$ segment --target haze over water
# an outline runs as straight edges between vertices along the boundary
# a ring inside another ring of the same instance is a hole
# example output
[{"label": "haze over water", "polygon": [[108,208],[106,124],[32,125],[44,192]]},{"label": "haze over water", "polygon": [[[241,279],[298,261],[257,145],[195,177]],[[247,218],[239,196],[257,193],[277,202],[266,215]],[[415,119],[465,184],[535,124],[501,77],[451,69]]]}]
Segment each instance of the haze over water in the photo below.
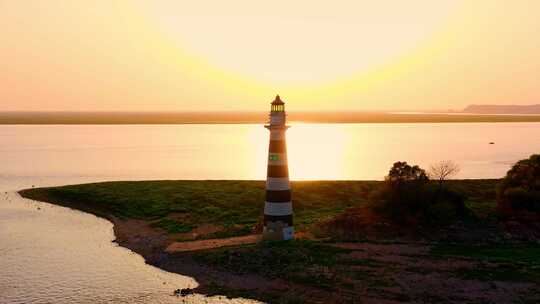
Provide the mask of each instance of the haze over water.
[{"label": "haze over water", "polygon": [[[157,125],[11,126],[0,126],[0,159],[2,163],[0,182],[6,184],[18,178],[30,177],[34,180],[56,178],[66,179],[83,177],[89,180],[160,179],[265,179],[268,133],[261,125]],[[460,165],[461,171],[456,178],[501,178],[514,162],[540,150],[540,123],[485,123],[457,124],[293,124],[287,135],[291,179],[297,180],[335,179],[348,180],[383,179],[394,161],[407,161],[424,167],[441,160],[453,160]]]}]

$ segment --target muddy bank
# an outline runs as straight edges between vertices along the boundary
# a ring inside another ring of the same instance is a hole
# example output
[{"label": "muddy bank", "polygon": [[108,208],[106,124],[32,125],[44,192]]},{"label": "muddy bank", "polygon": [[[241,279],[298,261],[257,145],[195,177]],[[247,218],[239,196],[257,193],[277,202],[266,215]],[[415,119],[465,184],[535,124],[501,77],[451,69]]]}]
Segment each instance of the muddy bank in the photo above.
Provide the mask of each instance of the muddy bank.
[{"label": "muddy bank", "polygon": [[[194,259],[194,253],[201,250],[208,250],[225,246],[238,246],[238,244],[230,241],[234,238],[180,242],[186,247],[178,250],[174,236],[167,235],[165,231],[152,228],[147,222],[139,220],[124,220],[109,216],[107,219],[113,222],[116,241],[119,245],[129,249],[144,257],[146,263],[168,271],[192,277],[200,284],[193,292],[210,296],[219,295],[224,295],[232,298],[241,297],[273,302],[288,301],[293,298],[302,303],[331,303],[336,294],[299,284],[295,284],[283,279],[271,279],[252,273],[243,273],[239,274],[232,271],[227,271],[211,265],[205,265]],[[260,241],[260,235],[252,235],[238,238],[248,239],[242,244],[247,244]]]}]

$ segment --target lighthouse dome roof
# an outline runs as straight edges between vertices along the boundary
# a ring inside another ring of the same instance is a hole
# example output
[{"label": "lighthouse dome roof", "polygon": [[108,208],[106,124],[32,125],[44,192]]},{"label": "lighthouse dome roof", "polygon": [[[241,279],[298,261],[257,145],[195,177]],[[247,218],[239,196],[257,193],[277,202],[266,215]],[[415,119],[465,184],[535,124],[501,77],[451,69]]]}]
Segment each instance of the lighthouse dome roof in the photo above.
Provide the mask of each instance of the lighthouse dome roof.
[{"label": "lighthouse dome roof", "polygon": [[276,95],[276,96],[273,102],[272,101],[272,105],[284,105],[284,103],[281,99],[279,95]]}]

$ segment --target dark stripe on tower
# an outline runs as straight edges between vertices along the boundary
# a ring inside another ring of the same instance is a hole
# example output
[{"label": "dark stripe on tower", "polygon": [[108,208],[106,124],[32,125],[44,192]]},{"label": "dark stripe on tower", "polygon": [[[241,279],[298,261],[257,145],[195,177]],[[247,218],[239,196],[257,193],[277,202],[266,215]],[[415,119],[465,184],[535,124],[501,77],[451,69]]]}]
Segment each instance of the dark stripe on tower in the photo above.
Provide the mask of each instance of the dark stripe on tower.
[{"label": "dark stripe on tower", "polygon": [[281,202],[288,203],[291,201],[291,191],[289,190],[266,190],[266,201],[268,202],[277,203]]},{"label": "dark stripe on tower", "polygon": [[269,165],[268,168],[267,173],[267,177],[281,178],[288,177],[288,166],[286,165]]},{"label": "dark stripe on tower", "polygon": [[292,226],[293,224],[293,215],[291,214],[292,215],[276,216],[264,215],[264,226],[268,226],[267,223],[270,222],[276,222],[280,221],[289,225],[287,226]]},{"label": "dark stripe on tower", "polygon": [[286,151],[286,141],[284,140],[270,140],[269,148],[269,152],[272,153],[285,153]]}]

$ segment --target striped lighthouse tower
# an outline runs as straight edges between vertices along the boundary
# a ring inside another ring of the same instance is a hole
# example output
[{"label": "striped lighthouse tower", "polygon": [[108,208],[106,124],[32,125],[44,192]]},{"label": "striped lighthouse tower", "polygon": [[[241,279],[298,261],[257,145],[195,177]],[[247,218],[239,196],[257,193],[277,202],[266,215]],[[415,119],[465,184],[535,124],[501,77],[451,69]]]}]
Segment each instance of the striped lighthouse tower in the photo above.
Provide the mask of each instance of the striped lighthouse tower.
[{"label": "striped lighthouse tower", "polygon": [[271,105],[270,119],[269,124],[264,127],[270,130],[270,138],[266,190],[266,199],[264,211],[264,219],[263,238],[270,240],[289,240],[294,238],[293,215],[291,197],[291,192],[289,180],[285,133],[287,129],[286,122],[285,105],[278,94]]}]

